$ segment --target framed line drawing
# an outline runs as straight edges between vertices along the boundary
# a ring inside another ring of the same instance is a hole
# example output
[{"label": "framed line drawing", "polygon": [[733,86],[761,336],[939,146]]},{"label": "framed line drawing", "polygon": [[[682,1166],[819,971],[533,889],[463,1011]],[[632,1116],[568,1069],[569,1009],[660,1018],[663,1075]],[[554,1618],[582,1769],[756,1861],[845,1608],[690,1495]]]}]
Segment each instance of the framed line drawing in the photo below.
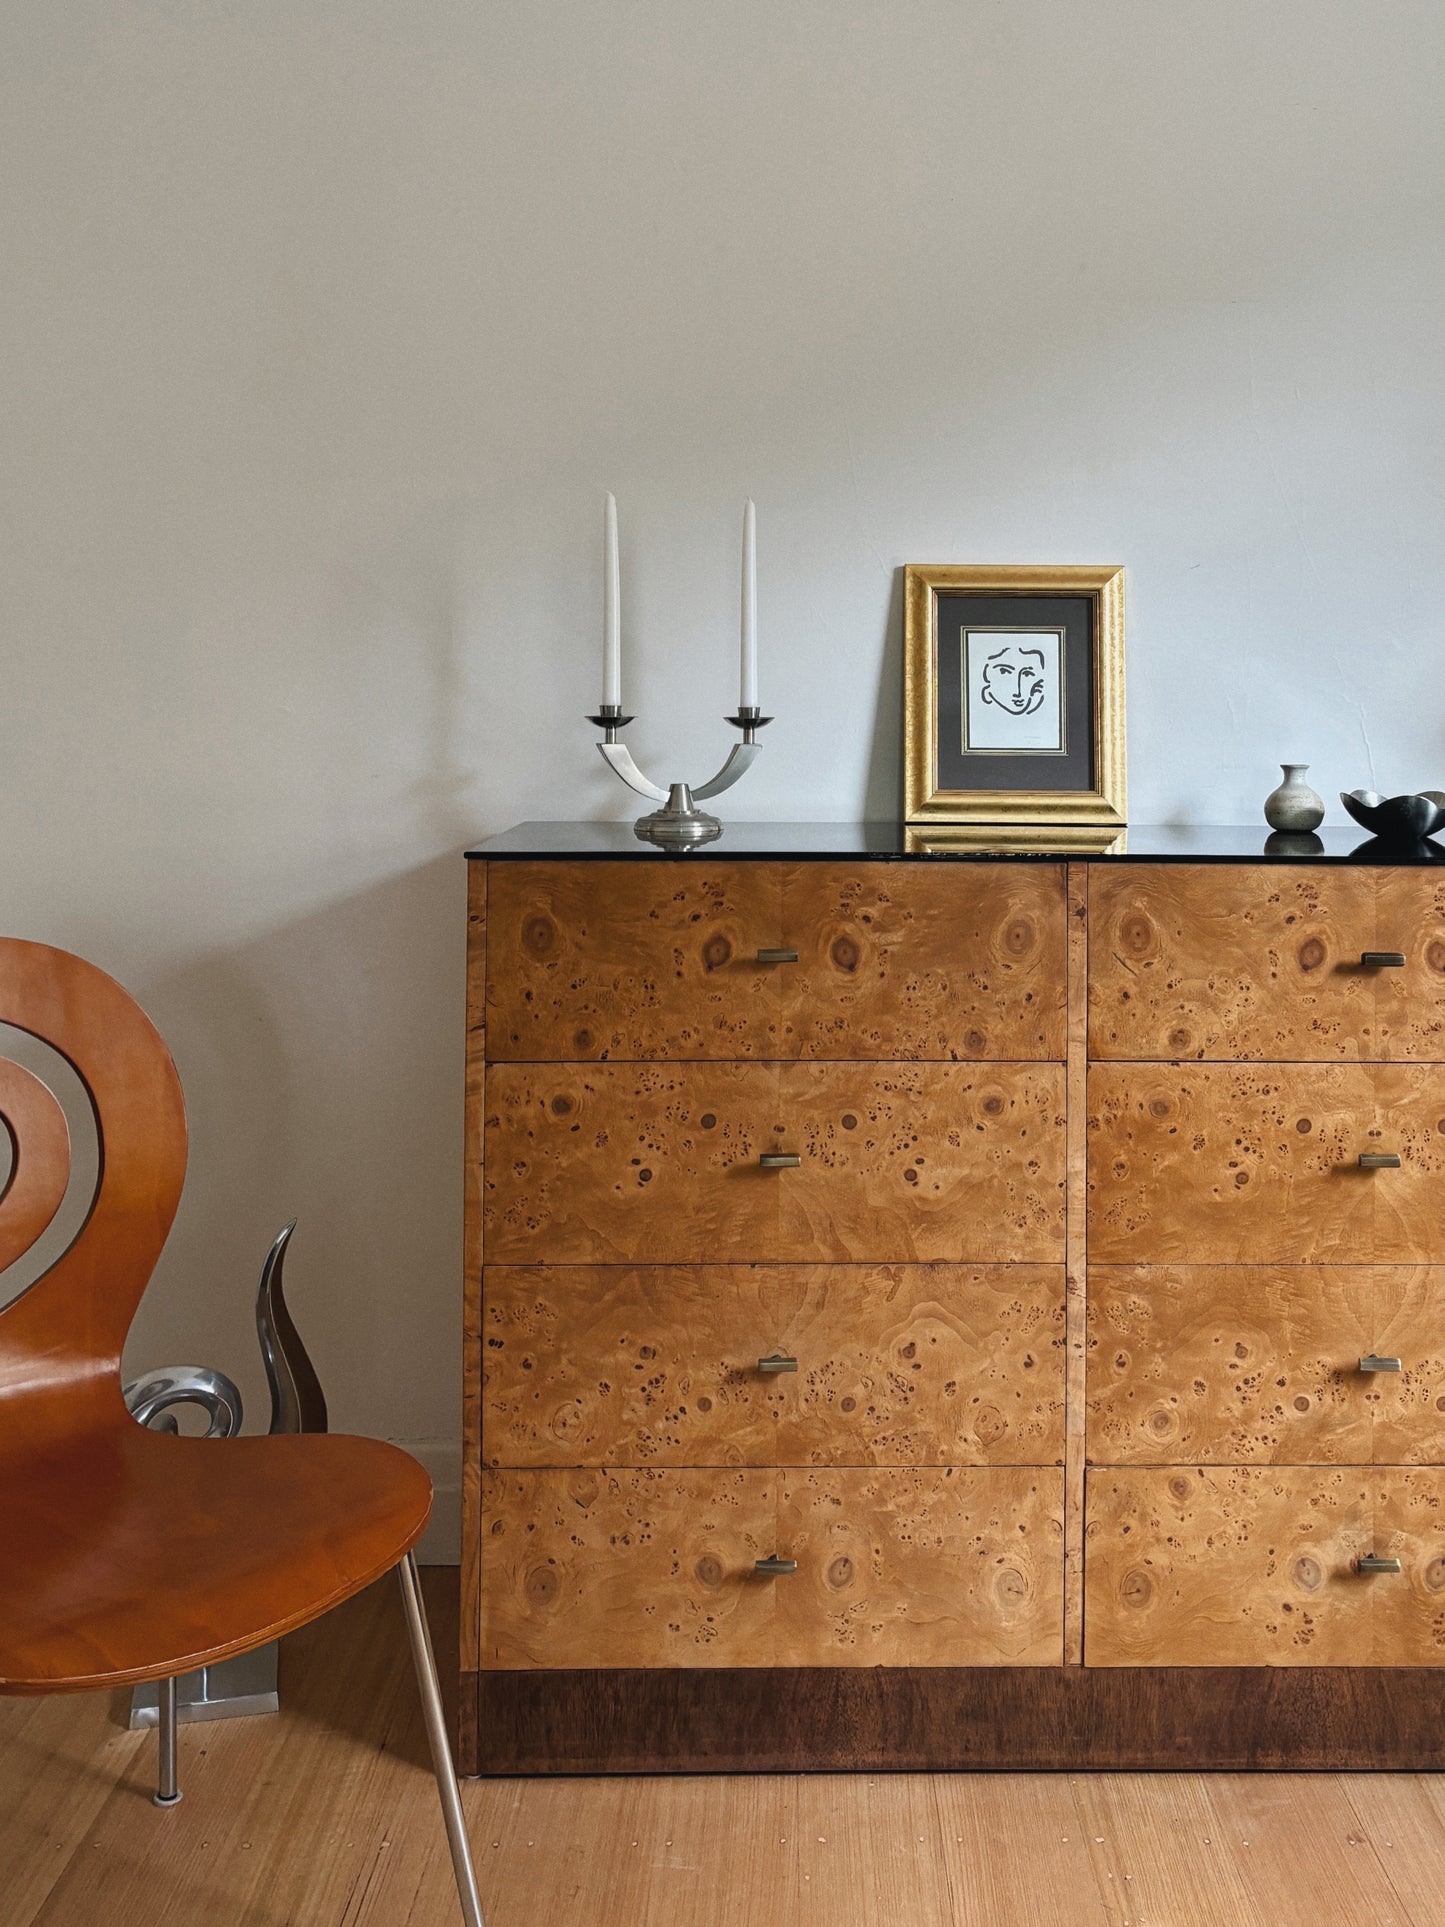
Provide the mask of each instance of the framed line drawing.
[{"label": "framed line drawing", "polygon": [[905,570],[905,819],[909,822],[985,822],[1121,826],[1126,818],[1124,702],[1124,570],[1116,566],[909,565]]}]

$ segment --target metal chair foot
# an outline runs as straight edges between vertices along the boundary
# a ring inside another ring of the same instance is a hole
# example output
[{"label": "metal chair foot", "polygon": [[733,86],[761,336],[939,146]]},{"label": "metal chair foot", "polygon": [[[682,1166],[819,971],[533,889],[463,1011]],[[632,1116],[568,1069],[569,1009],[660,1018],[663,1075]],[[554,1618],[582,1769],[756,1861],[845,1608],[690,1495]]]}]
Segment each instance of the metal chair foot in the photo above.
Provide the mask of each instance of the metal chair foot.
[{"label": "metal chair foot", "polygon": [[452,1860],[462,1915],[466,1927],[484,1927],[455,1772],[445,1722],[435,1664],[414,1556],[409,1553],[397,1567],[413,1657]]},{"label": "metal chair foot", "polygon": [[159,1761],[158,1786],[152,1802],[159,1807],[168,1808],[178,1804],[182,1796],[177,1784],[177,1696],[176,1679],[172,1677],[158,1682],[158,1718],[157,1722]]}]

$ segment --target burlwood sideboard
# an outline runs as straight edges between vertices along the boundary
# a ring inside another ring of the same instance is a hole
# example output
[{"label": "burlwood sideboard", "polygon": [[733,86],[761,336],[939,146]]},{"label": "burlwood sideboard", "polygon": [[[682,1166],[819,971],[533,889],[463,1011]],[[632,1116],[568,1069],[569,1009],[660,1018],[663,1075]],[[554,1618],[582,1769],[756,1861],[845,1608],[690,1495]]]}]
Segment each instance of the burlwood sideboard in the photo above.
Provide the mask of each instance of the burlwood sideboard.
[{"label": "burlwood sideboard", "polygon": [[677,859],[637,846],[625,825],[529,825],[486,844],[470,858],[461,1760],[482,1773],[905,1767],[1445,1767],[1445,868],[1334,835],[1311,854],[1274,855],[1253,832],[1132,832],[1106,855],[929,848],[890,826],[735,826],[712,848]]}]

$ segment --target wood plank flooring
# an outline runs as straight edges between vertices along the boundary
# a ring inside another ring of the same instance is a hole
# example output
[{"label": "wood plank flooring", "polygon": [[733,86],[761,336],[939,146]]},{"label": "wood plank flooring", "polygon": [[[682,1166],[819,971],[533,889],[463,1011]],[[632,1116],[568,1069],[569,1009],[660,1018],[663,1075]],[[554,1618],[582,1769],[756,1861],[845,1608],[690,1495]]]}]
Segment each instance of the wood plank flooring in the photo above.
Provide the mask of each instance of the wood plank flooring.
[{"label": "wood plank flooring", "polygon": [[[1354,1927],[1431,1927],[1445,1918],[1445,1782],[1430,1776],[1055,1775],[824,1776],[467,1782],[463,1791],[488,1927],[988,1927]],[[456,1927],[458,1916],[395,1588],[389,1581],[285,1643],[281,1717],[181,1729],[182,1805],[167,1814],[152,1807],[154,1738],[124,1731],[119,1696],[0,1702],[0,1924],[15,1927]],[[447,1569],[425,1575],[438,1650],[450,1656],[456,1640],[457,1574]]]}]

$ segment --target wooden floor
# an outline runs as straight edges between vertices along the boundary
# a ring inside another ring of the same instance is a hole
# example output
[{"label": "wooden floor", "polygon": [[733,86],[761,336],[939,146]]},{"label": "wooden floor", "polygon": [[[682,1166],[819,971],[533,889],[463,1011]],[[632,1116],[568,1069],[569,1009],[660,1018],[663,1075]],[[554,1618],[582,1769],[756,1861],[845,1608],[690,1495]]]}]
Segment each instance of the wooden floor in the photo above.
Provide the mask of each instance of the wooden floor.
[{"label": "wooden floor", "polygon": [[[1445,1922],[1445,1783],[1426,1776],[1066,1776],[1012,1775],[467,1782],[463,1792],[488,1927],[937,1927],[1205,1927],[1406,1927]],[[388,1582],[285,1644],[281,1717],[181,1729],[183,1804],[167,1814],[152,1807],[153,1738],[126,1732],[109,1697],[0,1702],[0,1927],[455,1927],[458,1915],[394,1587]],[[426,1578],[438,1650],[454,1649],[456,1574],[437,1570]]]}]

